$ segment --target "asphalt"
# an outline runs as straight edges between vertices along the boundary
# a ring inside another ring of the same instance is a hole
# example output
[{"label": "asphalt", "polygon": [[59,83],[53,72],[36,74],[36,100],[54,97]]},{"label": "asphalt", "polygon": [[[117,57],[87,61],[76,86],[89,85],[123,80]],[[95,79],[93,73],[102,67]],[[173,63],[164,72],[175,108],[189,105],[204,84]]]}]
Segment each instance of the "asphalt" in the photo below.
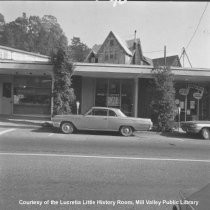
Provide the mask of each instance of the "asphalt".
[{"label": "asphalt", "polygon": [[50,126],[52,125],[51,120],[49,117],[38,117],[18,116],[10,116],[0,115],[0,127],[25,127],[36,128],[42,126]]},{"label": "asphalt", "polygon": [[[13,127],[18,128],[28,128],[47,127],[51,128],[52,126],[52,122],[50,118],[51,117],[40,117],[22,116],[13,116],[15,115],[10,116],[4,115],[0,115],[0,127],[8,128]],[[152,132],[153,134],[155,133],[158,135],[162,134],[163,135],[168,135],[174,137],[178,136],[177,137],[179,138],[184,136],[185,134],[185,132],[180,128],[176,128],[171,132],[167,132],[163,134],[164,133],[158,132]],[[138,132],[135,133],[138,135]],[[149,133],[146,131],[145,131],[145,132]],[[142,131],[141,132],[142,134]]]}]

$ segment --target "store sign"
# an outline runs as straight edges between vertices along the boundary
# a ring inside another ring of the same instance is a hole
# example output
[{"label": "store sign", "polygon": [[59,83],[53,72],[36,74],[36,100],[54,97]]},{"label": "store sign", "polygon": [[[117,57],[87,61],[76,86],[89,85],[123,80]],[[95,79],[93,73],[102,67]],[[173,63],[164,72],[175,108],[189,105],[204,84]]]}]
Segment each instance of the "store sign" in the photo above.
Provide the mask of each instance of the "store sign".
[{"label": "store sign", "polygon": [[193,84],[189,84],[188,86],[189,90],[190,88],[193,89],[197,89],[199,91],[204,92],[204,88]]},{"label": "store sign", "polygon": [[179,92],[179,94],[184,96],[188,95],[189,91],[189,89],[180,89]]},{"label": "store sign", "polygon": [[200,100],[202,98],[202,94],[199,92],[195,92],[193,95],[194,98],[198,100]]},{"label": "store sign", "polygon": [[120,97],[118,96],[110,96],[108,97],[107,98],[107,105],[110,106],[120,106]]}]

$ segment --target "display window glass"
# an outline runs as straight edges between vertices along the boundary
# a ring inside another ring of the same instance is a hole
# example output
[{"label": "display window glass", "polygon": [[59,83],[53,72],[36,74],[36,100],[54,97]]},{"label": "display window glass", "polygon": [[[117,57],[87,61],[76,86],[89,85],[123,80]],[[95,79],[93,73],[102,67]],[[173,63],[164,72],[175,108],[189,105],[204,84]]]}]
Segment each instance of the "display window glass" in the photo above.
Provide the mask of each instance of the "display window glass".
[{"label": "display window glass", "polygon": [[118,108],[122,110],[127,116],[132,116],[133,112],[133,85],[132,80],[124,79],[126,80],[114,79],[98,79],[97,78],[96,83],[95,105],[95,106],[110,107]]},{"label": "display window glass", "polygon": [[31,114],[35,113],[39,114],[47,114],[50,112],[51,96],[51,79],[47,77],[31,76],[16,76],[14,79],[13,96],[14,110],[14,114],[23,114],[27,112],[26,114]]}]

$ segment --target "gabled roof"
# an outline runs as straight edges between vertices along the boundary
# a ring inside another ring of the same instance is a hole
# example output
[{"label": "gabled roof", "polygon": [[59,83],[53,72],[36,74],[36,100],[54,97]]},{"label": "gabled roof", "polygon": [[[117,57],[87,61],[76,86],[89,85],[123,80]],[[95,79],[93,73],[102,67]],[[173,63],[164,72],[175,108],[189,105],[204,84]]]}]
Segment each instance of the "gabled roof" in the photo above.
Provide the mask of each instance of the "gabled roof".
[{"label": "gabled roof", "polygon": [[147,65],[153,65],[153,60],[147,57],[143,56],[143,60],[149,64]]},{"label": "gabled roof", "polygon": [[[171,56],[167,56],[166,59],[166,66],[174,66],[181,67],[181,65],[178,55],[175,55]],[[165,58],[163,57],[160,58],[152,59],[154,67],[155,66],[164,66],[165,64]]]},{"label": "gabled roof", "polygon": [[106,42],[107,38],[111,35],[113,35],[118,43],[122,48],[127,55],[132,56],[132,53],[128,48],[125,42],[121,40],[121,38],[115,33],[111,31],[110,32],[109,34],[103,43],[98,51],[100,51],[100,50],[104,45]]},{"label": "gabled roof", "polygon": [[[133,49],[134,44],[135,40],[136,39],[132,39],[130,40],[126,40],[127,47],[132,51]],[[140,43],[140,39],[138,37],[136,40],[136,43]]]},{"label": "gabled roof", "polygon": [[127,46],[127,44],[115,33],[111,31],[110,33],[112,33],[117,40],[118,42],[122,47],[126,53],[127,54],[130,56],[132,56],[132,53]]},{"label": "gabled roof", "polygon": [[[111,35],[113,35],[120,46],[121,46],[125,53],[131,57],[131,62],[132,64],[132,59],[134,58],[137,48],[140,50],[140,58],[145,64],[149,65],[153,65],[153,63],[151,59],[144,57],[142,53],[140,40],[139,38],[127,40],[125,42],[115,33],[111,31],[108,35],[103,43],[104,44],[95,44],[92,48],[92,49],[88,55],[85,60],[86,63],[91,55],[97,57],[97,55],[100,50],[106,42],[107,38]],[[134,49],[134,43],[136,43],[136,49]]]},{"label": "gabled roof", "polygon": [[100,44],[97,45],[96,43],[92,48],[92,50],[96,55],[102,45]]}]

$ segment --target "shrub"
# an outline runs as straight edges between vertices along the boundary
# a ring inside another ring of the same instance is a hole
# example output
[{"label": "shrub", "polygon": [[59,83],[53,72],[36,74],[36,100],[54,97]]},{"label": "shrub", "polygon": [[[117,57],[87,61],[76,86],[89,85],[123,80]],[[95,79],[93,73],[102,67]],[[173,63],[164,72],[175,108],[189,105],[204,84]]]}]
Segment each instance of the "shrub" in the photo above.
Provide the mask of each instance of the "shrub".
[{"label": "shrub", "polygon": [[151,117],[153,122],[155,126],[158,131],[169,131],[171,128],[170,123],[174,116],[174,111],[176,106],[175,103],[175,97],[174,80],[174,76],[171,71],[169,67],[165,68],[166,67],[158,67],[152,70],[152,72],[154,77],[155,91],[154,97],[151,103],[151,111],[152,115]]}]

